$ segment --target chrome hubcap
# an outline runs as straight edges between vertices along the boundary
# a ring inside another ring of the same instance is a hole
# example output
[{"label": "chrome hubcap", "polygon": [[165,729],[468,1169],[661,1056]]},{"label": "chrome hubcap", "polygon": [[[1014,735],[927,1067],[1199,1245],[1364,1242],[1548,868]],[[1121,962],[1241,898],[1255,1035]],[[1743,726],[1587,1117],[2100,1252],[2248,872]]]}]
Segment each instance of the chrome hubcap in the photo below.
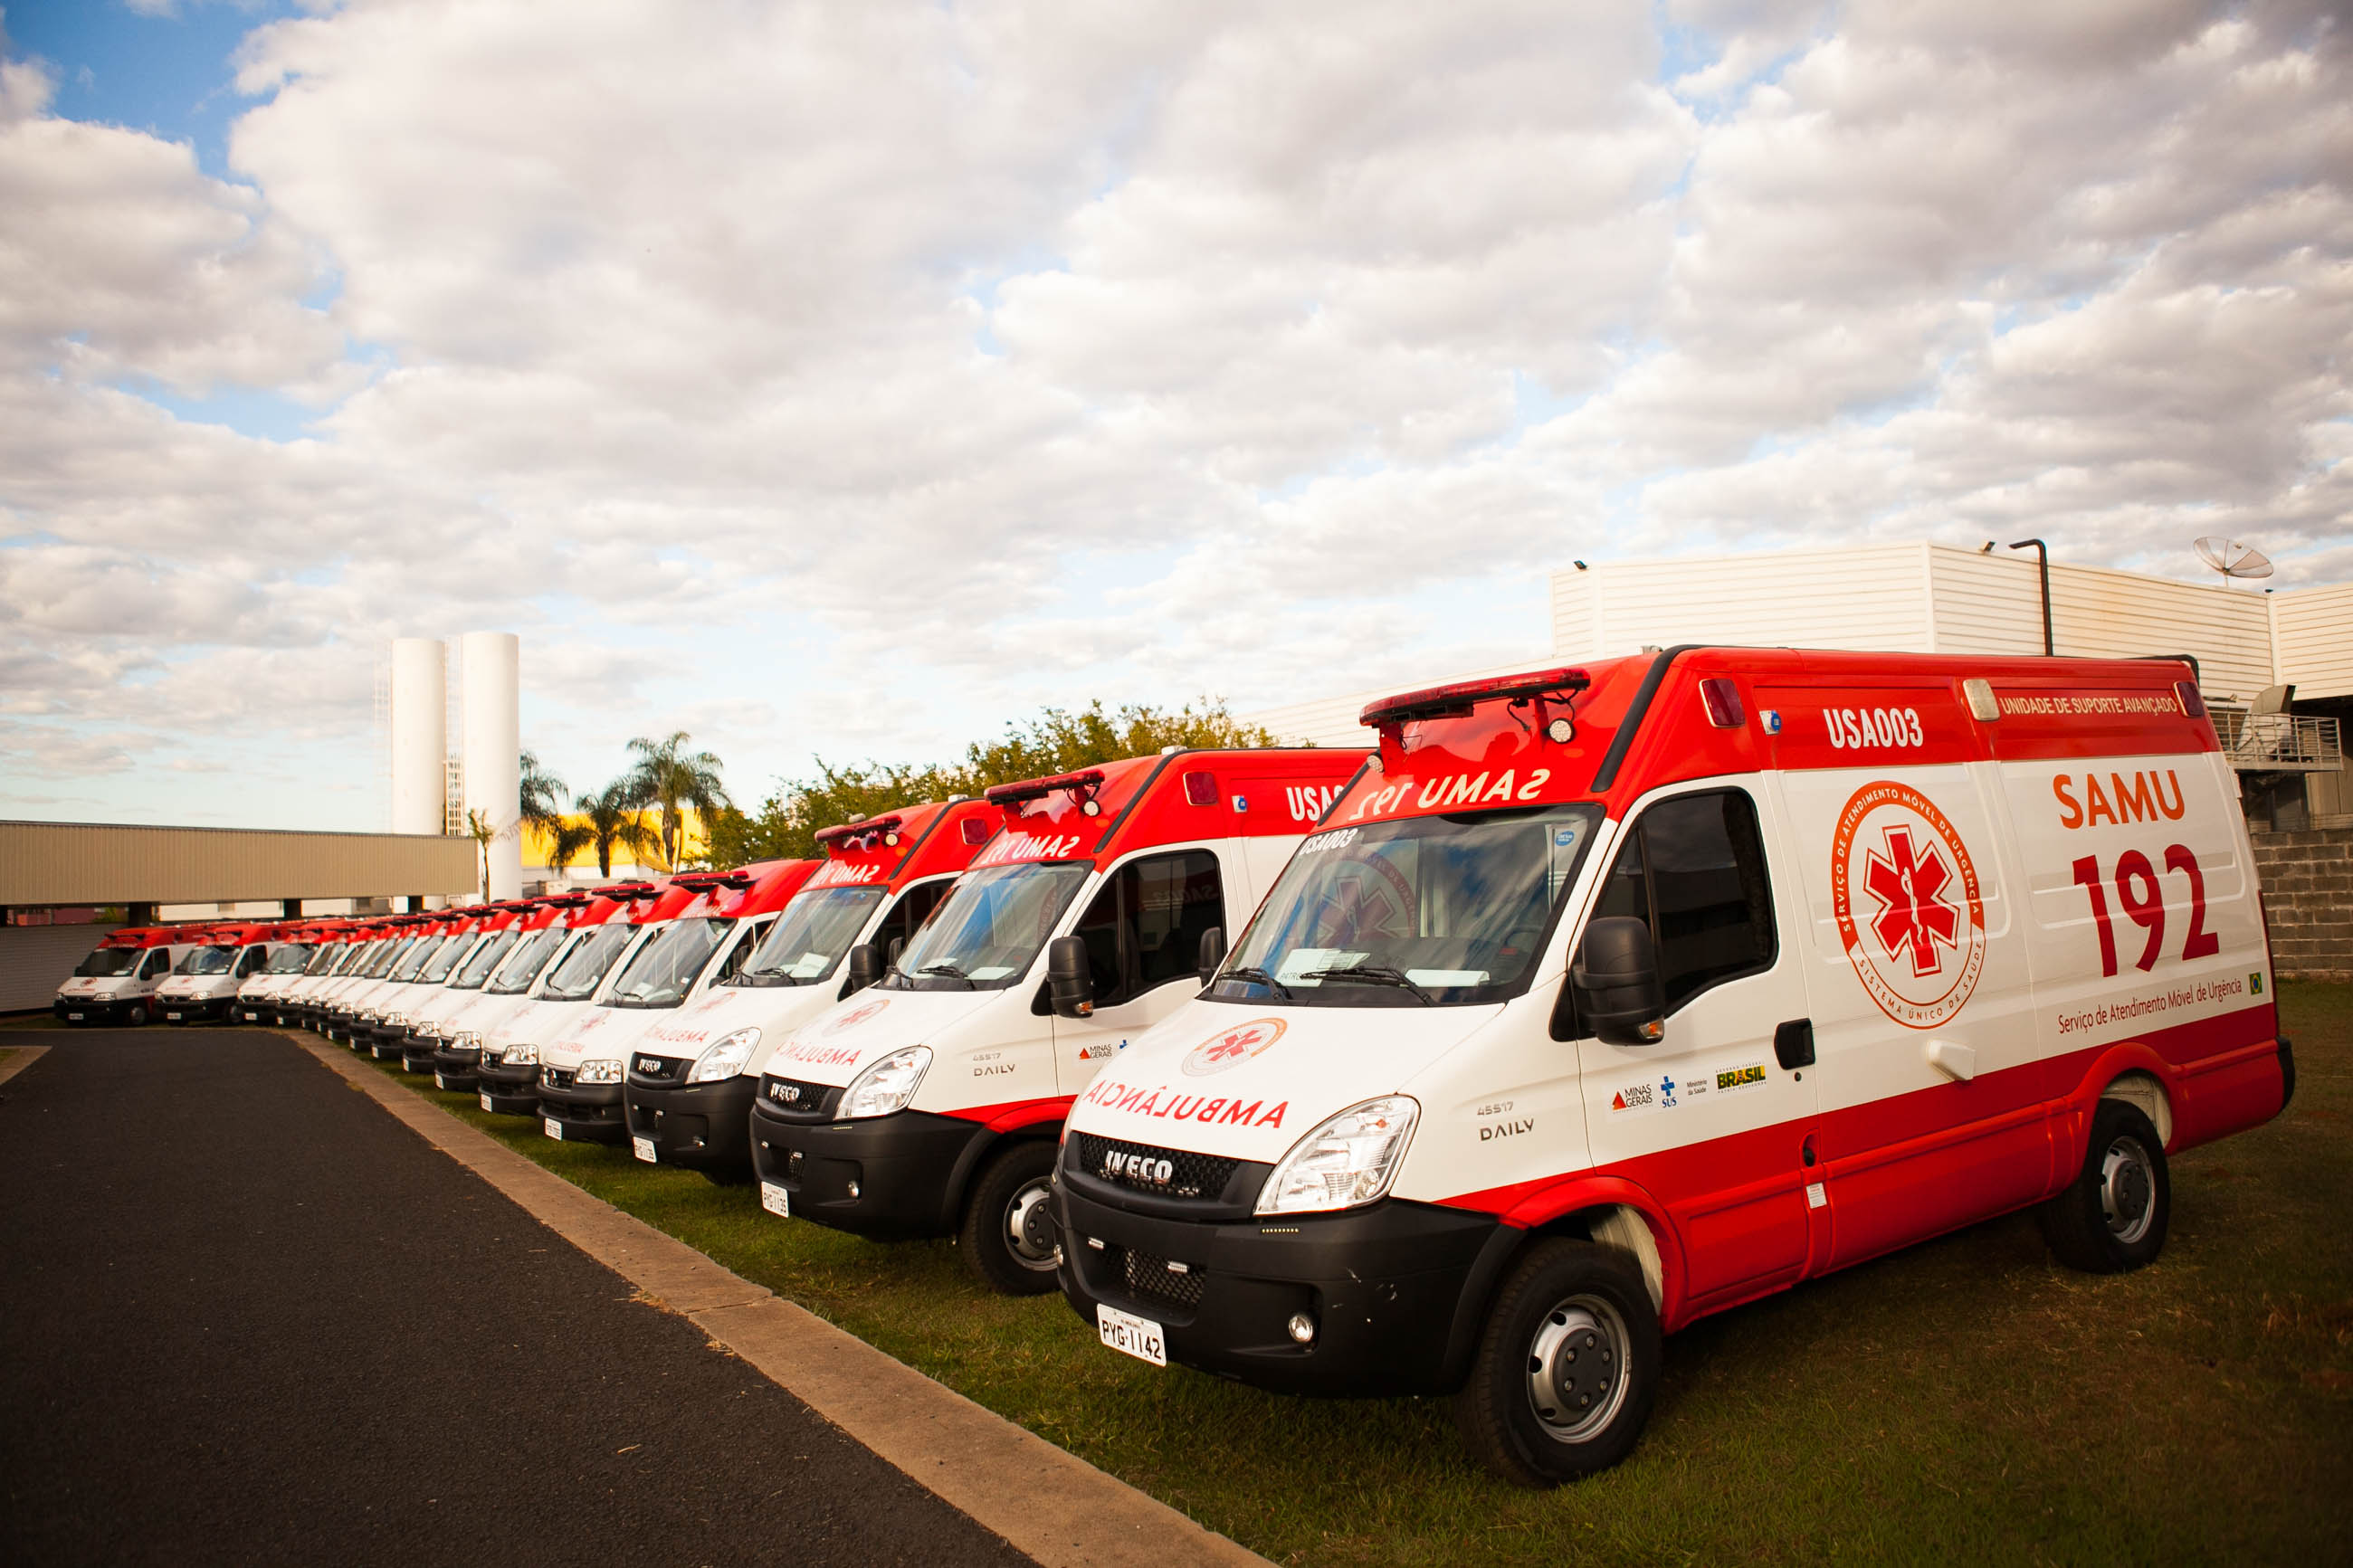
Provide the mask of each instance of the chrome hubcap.
[{"label": "chrome hubcap", "polygon": [[1628,1338],[1622,1319],[1611,1303],[1591,1295],[1577,1295],[1560,1301],[1542,1320],[1529,1349],[1526,1380],[1531,1405],[1542,1429],[1557,1442],[1582,1442],[1609,1425],[1622,1405],[1625,1395],[1624,1352]]},{"label": "chrome hubcap", "polygon": [[2112,1142],[2102,1160],[2100,1191],[2106,1226],[2115,1239],[2127,1246],[2137,1242],[2147,1235],[2155,1218],[2155,1181],[2150,1159],[2137,1139],[2122,1135]]},{"label": "chrome hubcap", "polygon": [[1014,1258],[1027,1268],[1042,1272],[1055,1268],[1060,1260],[1060,1249],[1054,1240],[1048,1207],[1050,1183],[1043,1176],[1018,1190],[1007,1212],[1008,1241]]}]

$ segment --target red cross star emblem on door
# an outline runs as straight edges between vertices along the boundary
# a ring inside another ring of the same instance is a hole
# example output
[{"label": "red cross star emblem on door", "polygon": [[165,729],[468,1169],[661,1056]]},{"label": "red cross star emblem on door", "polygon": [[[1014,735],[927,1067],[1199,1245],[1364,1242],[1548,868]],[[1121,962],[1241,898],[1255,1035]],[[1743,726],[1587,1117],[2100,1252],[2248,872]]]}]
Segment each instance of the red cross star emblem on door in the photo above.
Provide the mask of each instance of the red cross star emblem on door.
[{"label": "red cross star emblem on door", "polygon": [[1907,958],[1915,977],[1942,973],[1943,958],[1937,948],[1957,950],[1960,910],[1942,894],[1954,875],[1933,844],[1916,848],[1908,826],[1891,826],[1883,833],[1884,854],[1869,850],[1864,889],[1881,907],[1869,924],[1888,959]]}]

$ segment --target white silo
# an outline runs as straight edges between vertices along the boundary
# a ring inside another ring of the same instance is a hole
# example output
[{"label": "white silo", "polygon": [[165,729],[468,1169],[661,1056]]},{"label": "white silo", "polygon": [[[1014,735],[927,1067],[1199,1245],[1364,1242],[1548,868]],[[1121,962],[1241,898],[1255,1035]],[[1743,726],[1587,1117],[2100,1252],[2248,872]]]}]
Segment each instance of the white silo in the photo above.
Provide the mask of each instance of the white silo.
[{"label": "white silo", "polygon": [[445,832],[447,736],[447,651],[441,640],[423,638],[397,638],[393,640],[390,703],[391,778],[391,828],[394,833],[439,836]]},{"label": "white silo", "polygon": [[489,848],[489,895],[493,898],[517,898],[521,889],[519,689],[519,640],[515,634],[480,632],[465,634],[459,646],[463,689],[463,802],[469,816],[479,811],[499,834]]}]

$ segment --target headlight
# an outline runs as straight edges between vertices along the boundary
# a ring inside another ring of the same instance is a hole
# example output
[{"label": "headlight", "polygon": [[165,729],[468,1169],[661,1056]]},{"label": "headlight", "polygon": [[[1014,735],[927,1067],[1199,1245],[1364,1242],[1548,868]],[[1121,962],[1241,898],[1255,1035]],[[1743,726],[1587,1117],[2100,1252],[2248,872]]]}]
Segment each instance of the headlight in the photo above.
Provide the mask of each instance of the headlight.
[{"label": "headlight", "polygon": [[1366,1101],[1334,1117],[1300,1140],[1276,1167],[1264,1184],[1255,1212],[1263,1215],[1342,1209],[1370,1203],[1385,1195],[1399,1165],[1419,1117],[1419,1103],[1409,1097],[1393,1096]]},{"label": "headlight", "polygon": [[447,1037],[447,1045],[452,1049],[479,1051],[482,1046],[479,1032],[459,1030]]},{"label": "headlight", "polygon": [[512,1067],[537,1066],[538,1055],[536,1046],[526,1044],[506,1047],[499,1058],[502,1065]]},{"label": "headlight", "polygon": [[382,1016],[379,1021],[385,1027],[406,1029],[408,1022],[406,1016],[396,1012],[387,1012]]},{"label": "headlight", "polygon": [[686,1081],[691,1084],[725,1079],[739,1075],[761,1038],[761,1031],[756,1026],[739,1029],[723,1036],[704,1050],[691,1068]]},{"label": "headlight", "polygon": [[597,1059],[582,1062],[575,1074],[575,1085],[601,1085],[620,1083],[623,1077],[623,1063],[615,1059]]},{"label": "headlight", "polygon": [[837,1114],[844,1120],[880,1116],[902,1110],[913,1098],[933,1058],[928,1047],[915,1046],[896,1050],[877,1060],[856,1077],[844,1096]]}]

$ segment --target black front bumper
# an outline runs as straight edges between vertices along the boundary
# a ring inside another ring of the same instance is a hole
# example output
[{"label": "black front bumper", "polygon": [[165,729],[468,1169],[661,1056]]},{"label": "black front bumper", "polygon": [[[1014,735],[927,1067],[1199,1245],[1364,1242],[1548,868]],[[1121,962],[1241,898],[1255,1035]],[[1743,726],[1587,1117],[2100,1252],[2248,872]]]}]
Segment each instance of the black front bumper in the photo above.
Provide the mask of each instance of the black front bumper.
[{"label": "black front bumper", "polygon": [[444,1045],[431,1053],[427,1068],[434,1077],[438,1089],[459,1092],[477,1092],[485,1087],[480,1070],[480,1050],[477,1047],[459,1047]]},{"label": "black front bumper", "polygon": [[475,1089],[489,1100],[482,1108],[496,1114],[533,1117],[540,1115],[540,1073],[537,1065],[509,1067],[501,1064],[477,1065]]},{"label": "black front bumper", "polygon": [[764,1185],[773,1184],[788,1190],[792,1215],[875,1239],[897,1239],[952,1234],[956,1228],[963,1183],[994,1135],[977,1122],[913,1110],[848,1121],[787,1120],[766,1110],[766,1100],[754,1100],[747,1121],[754,1170]]},{"label": "black front bumper", "polygon": [[[1340,1214],[1212,1221],[1159,1218],[1081,1194],[1064,1178],[1056,1184],[1055,1212],[1063,1232],[1060,1282],[1073,1310],[1092,1326],[1099,1302],[1160,1323],[1167,1353],[1175,1362],[1277,1392],[1347,1396],[1442,1394],[1460,1384],[1487,1289],[1519,1238],[1493,1216],[1394,1199]],[[1312,1344],[1296,1343],[1287,1325],[1300,1312],[1315,1325]]]},{"label": "black front bumper", "polygon": [[[658,1163],[730,1174],[747,1174],[752,1168],[749,1114],[757,1091],[757,1078],[744,1075],[697,1085],[657,1082],[632,1071],[625,1087],[627,1131],[631,1137],[651,1139]],[[676,1068],[681,1077],[689,1064],[679,1062]]]},{"label": "black front bumper", "polygon": [[173,998],[153,1004],[155,1016],[169,1024],[188,1024],[227,1020],[233,1017],[233,997],[215,997],[203,999]]},{"label": "black front bumper", "polygon": [[[132,1003],[108,998],[95,999],[76,998],[70,1001],[60,999],[52,1004],[54,1016],[61,1022],[90,1024],[111,1024],[127,1016]],[[138,998],[133,1000],[149,1002],[151,1018],[153,1015],[152,999]]]},{"label": "black front bumper", "polygon": [[543,1121],[559,1124],[563,1141],[616,1144],[625,1141],[628,1134],[620,1083],[557,1087],[543,1078],[539,1090],[538,1111]]}]

